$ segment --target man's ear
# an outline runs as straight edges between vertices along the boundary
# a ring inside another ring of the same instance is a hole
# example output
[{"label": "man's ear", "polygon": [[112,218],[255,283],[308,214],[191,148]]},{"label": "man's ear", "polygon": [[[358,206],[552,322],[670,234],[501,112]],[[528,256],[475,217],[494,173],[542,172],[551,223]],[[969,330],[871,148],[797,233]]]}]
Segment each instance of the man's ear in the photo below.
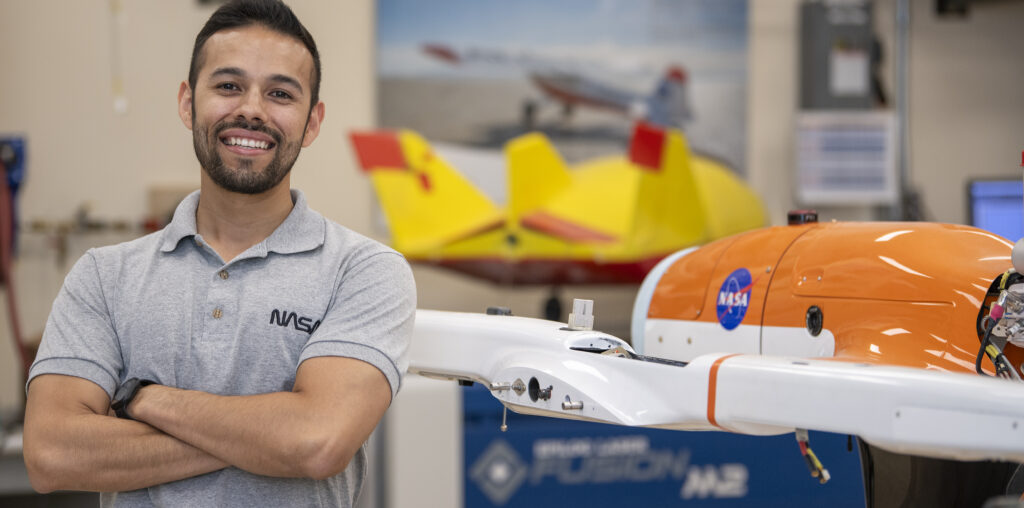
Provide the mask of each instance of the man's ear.
[{"label": "man's ear", "polygon": [[192,109],[193,100],[192,91],[189,86],[188,83],[183,81],[179,88],[178,97],[179,115],[185,126],[191,130],[193,126]]},{"label": "man's ear", "polygon": [[325,115],[325,104],[321,101],[311,109],[302,143],[302,147],[308,147],[317,137],[319,133],[321,125]]}]

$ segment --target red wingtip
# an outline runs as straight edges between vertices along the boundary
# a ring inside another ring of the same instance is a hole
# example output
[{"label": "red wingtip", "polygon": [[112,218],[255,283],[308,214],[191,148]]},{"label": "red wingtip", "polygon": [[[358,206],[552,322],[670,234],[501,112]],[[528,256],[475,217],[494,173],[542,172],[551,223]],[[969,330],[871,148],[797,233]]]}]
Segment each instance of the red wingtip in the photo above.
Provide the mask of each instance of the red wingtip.
[{"label": "red wingtip", "polygon": [[408,165],[403,153],[396,133],[389,131],[354,131],[350,133],[350,138],[357,154],[361,168],[366,172],[376,169],[407,169]]},{"label": "red wingtip", "polygon": [[659,170],[661,166],[663,149],[666,133],[662,128],[643,122],[637,122],[634,129],[631,143],[629,156],[631,161],[636,164],[651,170]]},{"label": "red wingtip", "polygon": [[425,53],[452,64],[459,64],[459,57],[457,53],[449,47],[437,44],[427,43],[422,45],[422,49]]},{"label": "red wingtip", "polygon": [[1022,159],[1021,166],[1024,166],[1024,151],[1022,151]]}]

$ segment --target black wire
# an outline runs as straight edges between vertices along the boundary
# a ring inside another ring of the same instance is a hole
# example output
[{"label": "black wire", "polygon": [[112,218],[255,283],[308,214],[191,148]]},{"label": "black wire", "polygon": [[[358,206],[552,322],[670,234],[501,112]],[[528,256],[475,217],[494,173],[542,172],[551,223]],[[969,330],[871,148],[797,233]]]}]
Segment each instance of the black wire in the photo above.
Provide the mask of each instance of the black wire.
[{"label": "black wire", "polygon": [[817,468],[814,463],[809,454],[810,453],[804,453],[802,449],[801,452],[809,471],[812,476],[818,476]]},{"label": "black wire", "polygon": [[996,362],[1002,375],[1006,379],[1015,379],[1011,372],[1014,368],[1007,357],[1004,354],[1000,353],[995,358],[994,362]]},{"label": "black wire", "polygon": [[1006,367],[1002,359],[1002,353],[992,356],[990,352],[986,351],[996,369],[996,375],[999,377],[1008,378],[1008,374],[1006,371]]},{"label": "black wire", "polygon": [[[986,325],[985,332],[976,360],[975,365],[977,373],[980,375],[988,377],[989,375],[983,372],[981,365],[985,354],[986,348],[990,341],[991,334],[995,327],[995,320],[988,316],[985,321]],[[998,365],[996,365],[996,369],[998,372]]]},{"label": "black wire", "polygon": [[1005,365],[1000,359],[1001,355],[999,355],[992,359],[992,360],[996,368],[996,375],[1001,378],[1008,379],[1010,377]]}]

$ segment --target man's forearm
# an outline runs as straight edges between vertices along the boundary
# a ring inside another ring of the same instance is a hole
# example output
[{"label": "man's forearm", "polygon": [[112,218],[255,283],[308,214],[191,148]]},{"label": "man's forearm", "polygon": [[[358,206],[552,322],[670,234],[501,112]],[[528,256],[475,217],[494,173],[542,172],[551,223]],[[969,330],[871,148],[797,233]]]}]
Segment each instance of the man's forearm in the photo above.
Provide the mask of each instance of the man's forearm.
[{"label": "man's forearm", "polygon": [[128,408],[131,416],[248,472],[269,476],[325,478],[340,473],[372,431],[390,402],[389,386],[382,373],[371,365],[348,358],[314,358],[303,363],[298,374],[294,391],[242,396],[224,396],[157,385],[143,387]]},{"label": "man's forearm", "polygon": [[222,469],[227,464],[205,452],[140,422],[119,419],[112,416],[84,413],[64,416],[52,415],[52,423],[38,422],[25,430],[25,460],[33,486],[42,493],[57,490],[77,490],[107,492],[133,490],[182,479]]},{"label": "man's forearm", "polygon": [[299,394],[284,392],[247,396],[219,396],[197,391],[183,390],[161,386],[151,386],[139,391],[138,401],[131,406],[132,417],[145,422],[179,439],[252,473],[280,477],[303,477],[312,476],[307,466],[316,454],[317,447],[325,446],[327,438],[319,435],[315,424],[317,418],[308,416],[309,407]]}]

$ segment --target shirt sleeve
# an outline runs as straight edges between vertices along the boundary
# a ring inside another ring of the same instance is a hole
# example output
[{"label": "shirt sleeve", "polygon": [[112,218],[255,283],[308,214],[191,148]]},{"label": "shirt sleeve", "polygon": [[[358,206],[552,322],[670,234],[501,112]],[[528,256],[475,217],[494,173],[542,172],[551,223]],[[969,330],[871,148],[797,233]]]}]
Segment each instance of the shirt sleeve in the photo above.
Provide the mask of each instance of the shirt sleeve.
[{"label": "shirt sleeve", "polygon": [[416,290],[412,272],[404,257],[394,252],[381,252],[371,256],[345,271],[324,319],[310,337],[300,356],[299,364],[310,358],[324,356],[337,356],[359,359],[377,367],[386,377],[390,385],[393,397],[397,394],[408,365],[408,354],[416,308]]},{"label": "shirt sleeve", "polygon": [[111,396],[118,385],[123,363],[119,343],[109,313],[93,251],[89,251],[78,260],[66,278],[49,315],[37,355],[30,369],[26,389],[35,377],[46,374],[60,374],[86,379],[97,384]]}]

